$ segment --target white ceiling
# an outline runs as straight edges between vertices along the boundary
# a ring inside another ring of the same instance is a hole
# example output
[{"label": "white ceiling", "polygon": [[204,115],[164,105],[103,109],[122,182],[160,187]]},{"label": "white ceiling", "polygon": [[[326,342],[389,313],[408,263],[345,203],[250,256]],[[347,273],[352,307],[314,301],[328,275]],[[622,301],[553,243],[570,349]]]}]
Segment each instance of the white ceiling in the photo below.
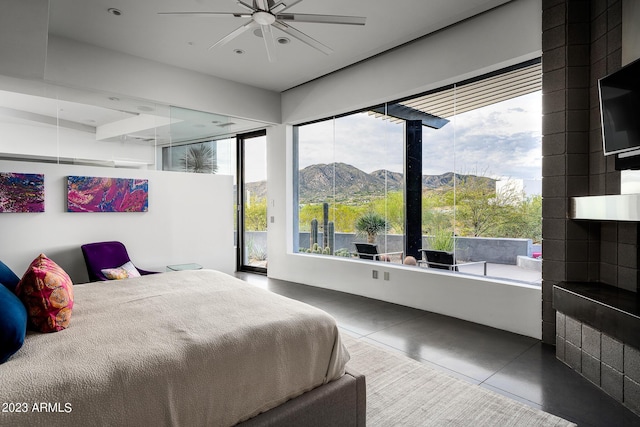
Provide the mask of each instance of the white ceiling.
[{"label": "white ceiling", "polygon": [[[306,0],[292,6],[287,12],[296,13],[361,16],[366,17],[366,26],[307,23],[293,23],[294,27],[335,50],[327,56],[293,38],[289,44],[276,46],[277,63],[269,63],[262,38],[249,31],[225,45],[209,50],[210,46],[246,22],[246,18],[222,17],[181,17],[158,15],[158,12],[192,11],[197,12],[242,12],[246,11],[233,0],[56,0],[50,2],[49,33],[171,65],[279,92],[345,67],[490,9],[510,0]],[[122,11],[122,16],[115,16],[106,12],[111,7]],[[273,28],[275,37],[286,35]],[[234,54],[235,49],[246,51],[243,55]]]}]

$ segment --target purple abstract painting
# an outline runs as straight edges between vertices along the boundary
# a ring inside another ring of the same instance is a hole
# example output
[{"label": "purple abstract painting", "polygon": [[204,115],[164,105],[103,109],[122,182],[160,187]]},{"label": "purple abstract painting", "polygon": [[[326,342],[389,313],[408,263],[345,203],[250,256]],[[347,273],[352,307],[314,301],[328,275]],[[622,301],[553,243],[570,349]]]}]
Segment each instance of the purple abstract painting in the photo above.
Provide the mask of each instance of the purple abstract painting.
[{"label": "purple abstract painting", "polygon": [[78,176],[68,176],[67,212],[148,212],[148,179],[133,179]]},{"label": "purple abstract painting", "polygon": [[44,203],[44,174],[0,173],[0,212],[8,212],[12,213],[19,212],[44,212],[45,208]]}]

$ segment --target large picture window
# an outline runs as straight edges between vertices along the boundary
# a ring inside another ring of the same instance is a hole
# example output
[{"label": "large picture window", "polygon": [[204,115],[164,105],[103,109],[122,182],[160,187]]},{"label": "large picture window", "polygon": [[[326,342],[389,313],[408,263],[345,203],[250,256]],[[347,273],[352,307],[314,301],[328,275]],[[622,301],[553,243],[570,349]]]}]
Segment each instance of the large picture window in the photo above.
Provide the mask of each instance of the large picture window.
[{"label": "large picture window", "polygon": [[386,261],[418,268],[436,268],[456,274],[476,274],[529,283],[540,283],[541,249],[541,64],[537,60],[488,75],[365,110],[296,127],[297,179],[295,183],[298,206],[294,246],[301,253],[346,257],[355,261]]},{"label": "large picture window", "polygon": [[[298,174],[299,222],[299,249],[304,252],[348,256],[355,250],[355,242],[377,243],[384,252],[402,251],[403,201],[402,196],[403,138],[401,124],[386,122],[368,113],[358,113],[304,126],[299,128],[299,170]],[[369,218],[374,227],[365,228],[362,218]],[[382,224],[375,228],[376,218]]]}]

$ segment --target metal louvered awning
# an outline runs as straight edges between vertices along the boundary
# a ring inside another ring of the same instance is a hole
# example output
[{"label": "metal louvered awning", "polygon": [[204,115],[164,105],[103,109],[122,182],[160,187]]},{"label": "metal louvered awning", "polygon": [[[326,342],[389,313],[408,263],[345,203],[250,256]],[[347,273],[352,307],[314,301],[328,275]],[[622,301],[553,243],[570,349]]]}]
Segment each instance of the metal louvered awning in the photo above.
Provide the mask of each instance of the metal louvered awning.
[{"label": "metal louvered awning", "polygon": [[436,129],[440,129],[450,121],[448,120],[428,113],[397,103],[393,104],[388,104],[376,108],[370,111],[376,113],[378,113],[382,116],[389,116],[399,121],[402,120],[414,120],[421,121],[423,125]]},{"label": "metal louvered awning", "polygon": [[[448,118],[452,116],[541,90],[542,86],[542,75],[541,62],[536,63],[468,83],[456,85],[443,90],[387,105],[387,115],[383,114],[383,110],[379,108],[369,111],[369,114],[395,122],[400,122],[404,120],[412,120],[416,118],[401,117],[391,112],[402,110],[394,106],[400,105],[414,111],[418,111],[426,114],[425,118],[433,121],[433,118]],[[424,123],[426,126],[435,127]]]}]

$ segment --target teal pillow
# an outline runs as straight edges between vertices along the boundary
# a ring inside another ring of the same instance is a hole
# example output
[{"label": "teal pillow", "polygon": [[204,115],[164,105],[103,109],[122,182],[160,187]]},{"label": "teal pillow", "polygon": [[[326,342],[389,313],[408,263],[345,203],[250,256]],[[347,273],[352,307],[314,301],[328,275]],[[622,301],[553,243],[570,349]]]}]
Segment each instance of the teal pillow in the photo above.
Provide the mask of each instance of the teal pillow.
[{"label": "teal pillow", "polygon": [[1,261],[0,262],[0,283],[15,293],[15,289],[20,279],[18,277],[12,270]]},{"label": "teal pillow", "polygon": [[25,338],[27,325],[27,313],[25,307],[18,297],[5,286],[0,285],[0,364],[5,362],[22,347]]}]

